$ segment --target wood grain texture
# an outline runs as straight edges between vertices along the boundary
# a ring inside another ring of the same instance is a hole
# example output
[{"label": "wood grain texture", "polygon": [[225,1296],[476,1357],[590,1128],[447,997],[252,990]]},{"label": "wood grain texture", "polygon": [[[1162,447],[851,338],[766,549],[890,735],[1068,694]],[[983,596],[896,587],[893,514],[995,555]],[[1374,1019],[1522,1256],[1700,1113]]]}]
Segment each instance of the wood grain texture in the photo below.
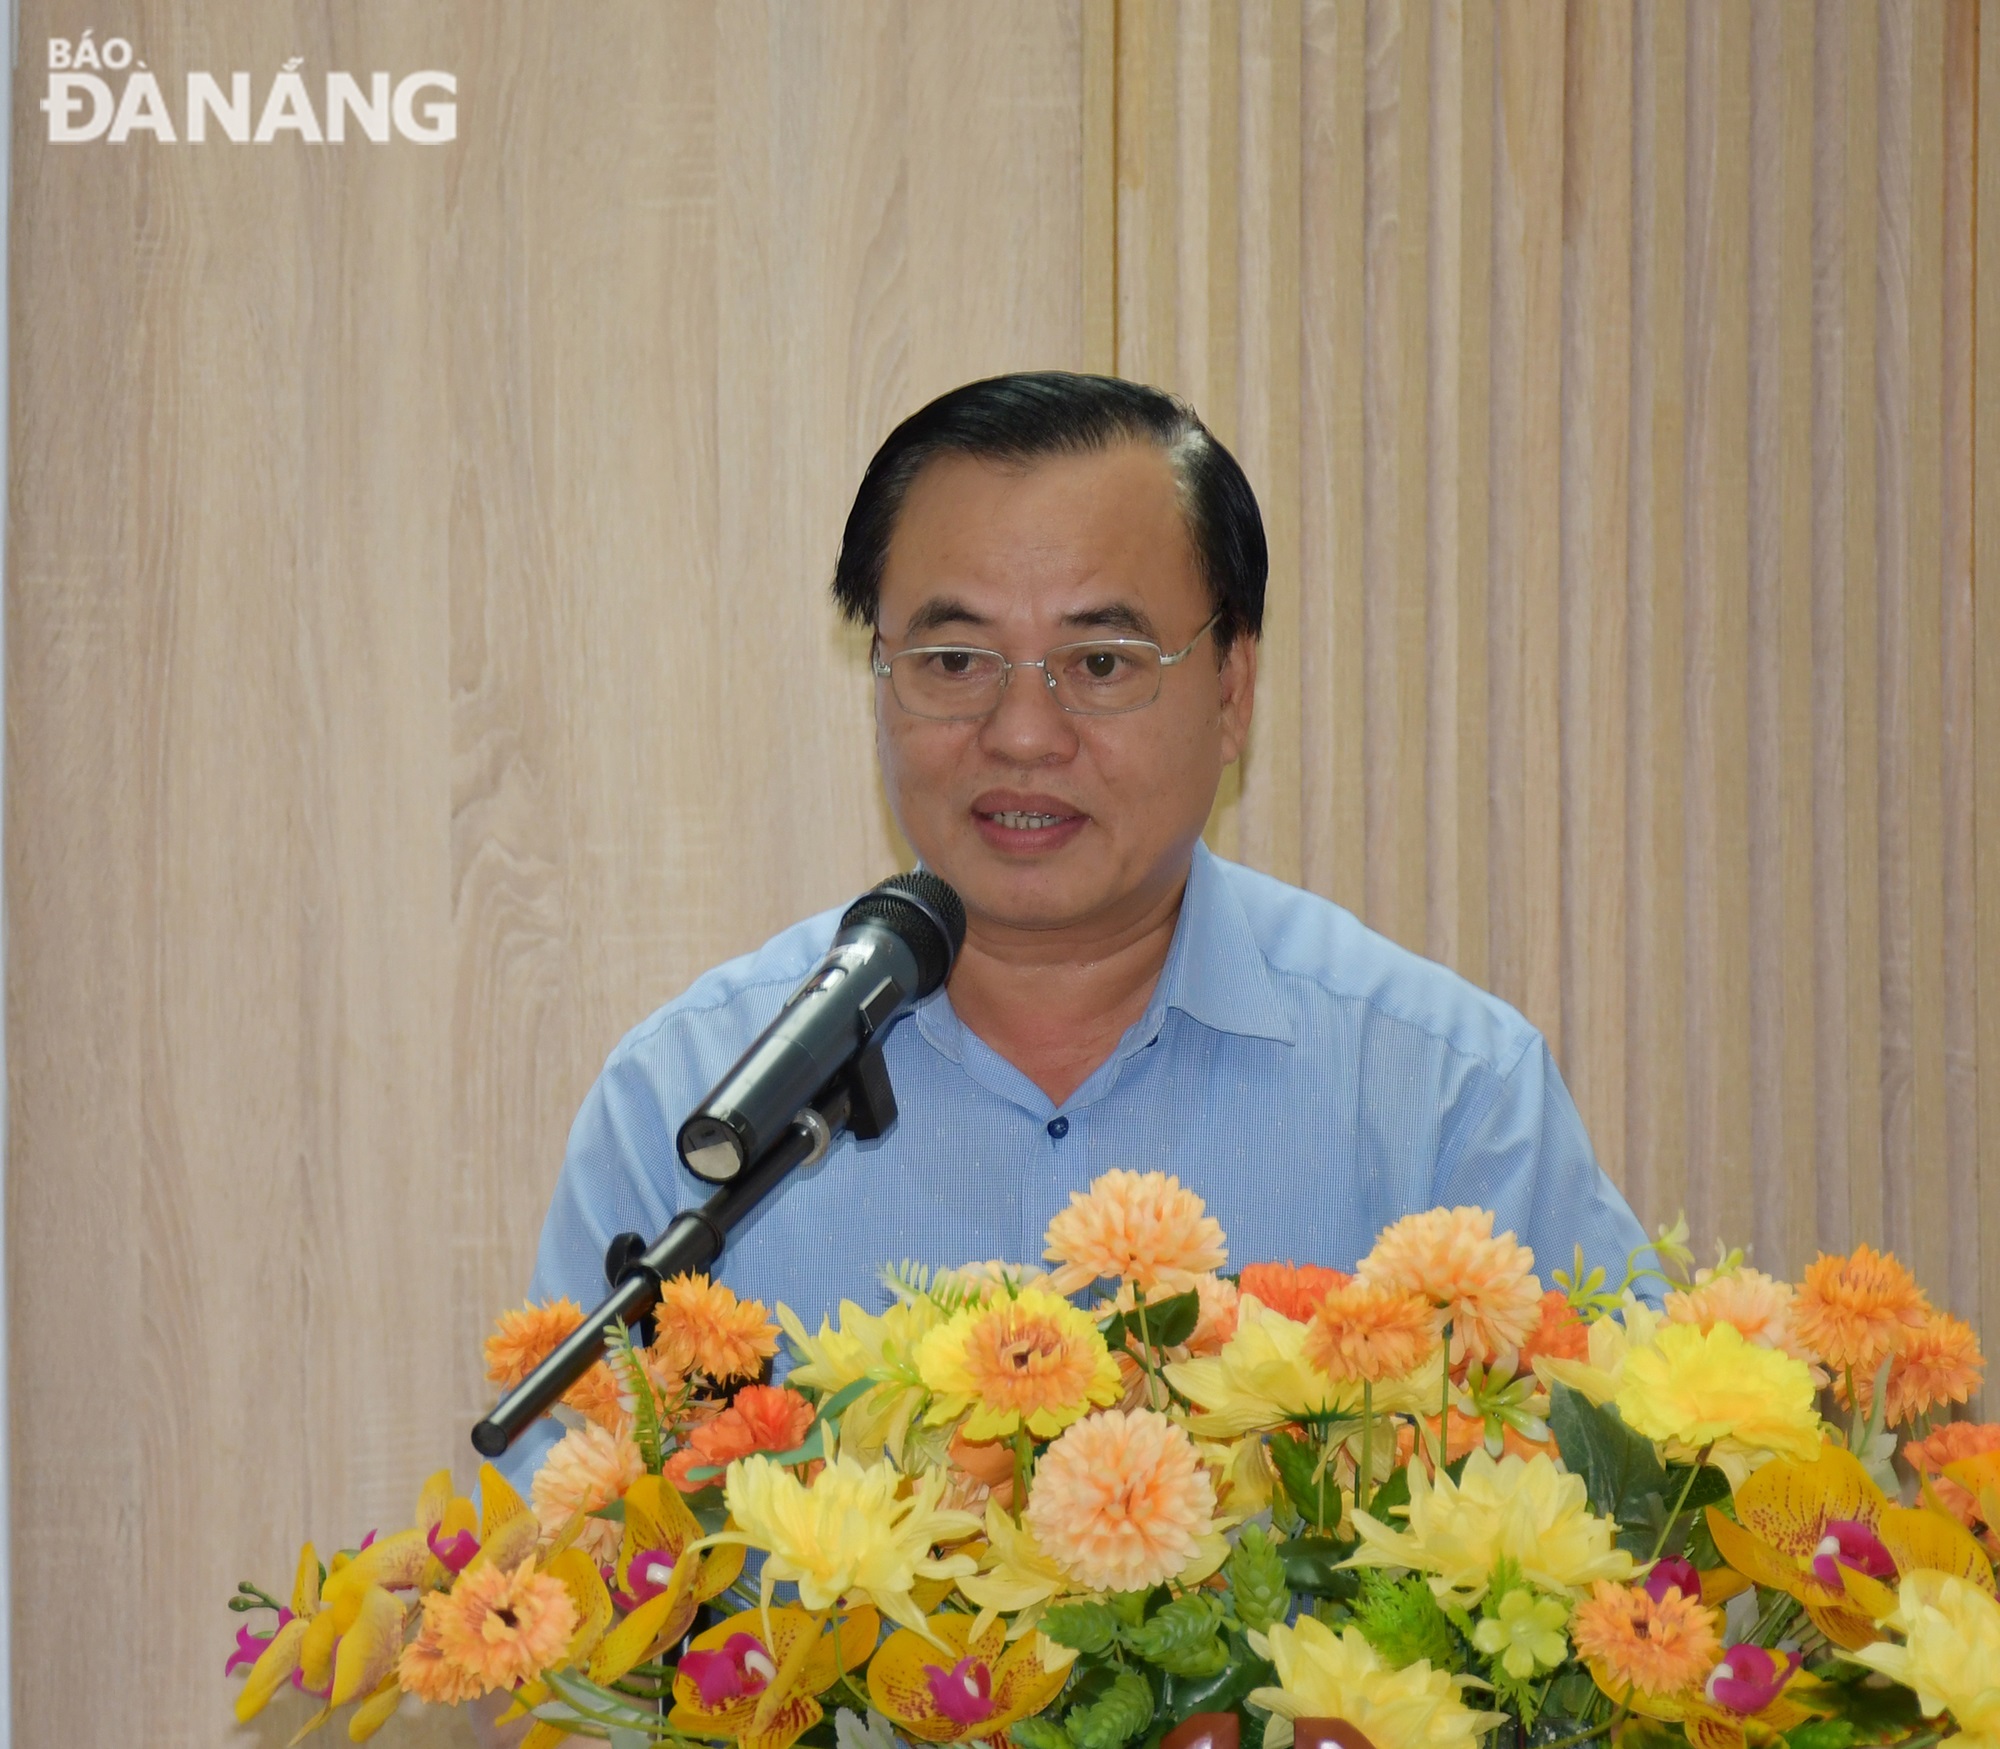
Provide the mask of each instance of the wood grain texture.
[{"label": "wood grain texture", "polygon": [[[1902,1248],[1934,1296],[2000,1339],[2000,490],[2000,0],[1026,0],[969,8],[902,0],[618,0],[587,35],[549,7],[133,1],[115,23],[159,66],[450,66],[460,75],[460,137],[451,147],[53,148],[17,104],[7,746],[13,1503],[21,1740],[216,1742],[221,1599],[242,1574],[280,1581],[300,1531],[329,1545],[396,1518],[485,1403],[476,1338],[520,1288],[575,1104],[620,1033],[705,967],[872,880],[904,856],[873,776],[862,651],[820,595],[854,478],[893,421],[952,382],[1019,365],[1113,368],[1187,394],[1243,459],[1264,501],[1273,562],[1257,726],[1210,825],[1217,846],[1321,892],[1519,1005],[1551,1038],[1602,1158],[1650,1225],[1688,1209],[1703,1253],[1725,1236],[1781,1274],[1863,1238]],[[89,1683],[76,1565],[132,1575],[131,1683]],[[114,24],[68,0],[33,0],[22,19],[23,78],[42,39]]]}]

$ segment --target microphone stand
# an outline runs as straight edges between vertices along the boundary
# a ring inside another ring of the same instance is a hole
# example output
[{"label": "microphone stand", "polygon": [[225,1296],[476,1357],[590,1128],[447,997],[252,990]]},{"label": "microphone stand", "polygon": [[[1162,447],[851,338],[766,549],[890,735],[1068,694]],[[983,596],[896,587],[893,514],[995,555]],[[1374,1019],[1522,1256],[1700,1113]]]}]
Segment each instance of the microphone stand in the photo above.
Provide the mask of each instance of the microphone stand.
[{"label": "microphone stand", "polygon": [[614,1291],[471,1431],[472,1445],[485,1458],[497,1457],[597,1361],[611,1324],[640,1325],[657,1305],[665,1280],[709,1267],[721,1253],[731,1231],[795,1168],[819,1160],[843,1130],[860,1140],[877,1139],[896,1121],[897,1109],[882,1050],[883,1033],[877,1033],[847,1070],[798,1115],[773,1145],[697,1209],[680,1212],[651,1246],[640,1250],[637,1234],[618,1234],[607,1251],[606,1270]]}]

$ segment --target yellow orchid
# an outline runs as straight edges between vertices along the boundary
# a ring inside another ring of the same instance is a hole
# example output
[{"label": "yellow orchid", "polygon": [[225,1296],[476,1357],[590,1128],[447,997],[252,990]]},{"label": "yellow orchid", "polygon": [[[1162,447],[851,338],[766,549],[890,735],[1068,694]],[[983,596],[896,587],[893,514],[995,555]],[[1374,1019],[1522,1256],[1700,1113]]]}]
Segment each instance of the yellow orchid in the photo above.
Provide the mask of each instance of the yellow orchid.
[{"label": "yellow orchid", "polygon": [[1682,1726],[1692,1749],[1748,1749],[1752,1743],[1777,1749],[1787,1731],[1837,1711],[1841,1692],[1799,1668],[1796,1654],[1773,1654],[1755,1646],[1736,1646],[1729,1649],[1737,1664],[1717,1667],[1735,1669],[1751,1657],[1772,1671],[1777,1690],[1752,1710],[1742,1711],[1717,1703],[1708,1692],[1720,1686],[1712,1673],[1707,1684],[1664,1695],[1635,1689],[1629,1683],[1608,1680],[1600,1666],[1591,1666],[1601,1691],[1643,1717]]},{"label": "yellow orchid", "polygon": [[[1050,1644],[1039,1635],[1009,1643],[1005,1627],[996,1619],[979,1628],[964,1614],[942,1614],[930,1618],[928,1635],[898,1629],[875,1654],[868,1669],[868,1687],[873,1706],[915,1740],[937,1743],[997,1740],[1014,1724],[1046,1707],[1063,1688],[1074,1654],[1046,1663],[1041,1650]],[[948,1663],[939,1663],[938,1646],[944,1647]]]},{"label": "yellow orchid", "polygon": [[861,1593],[891,1619],[920,1631],[925,1618],[911,1591],[919,1579],[956,1579],[975,1570],[968,1555],[936,1556],[934,1546],[965,1541],[981,1528],[977,1517],[940,1506],[946,1475],[930,1470],[903,1492],[907,1479],[890,1464],[863,1465],[844,1455],[835,1457],[807,1484],[767,1455],[733,1461],[724,1483],[731,1524],[697,1548],[737,1543],[767,1551],[761,1582],[767,1605],[775,1582],[793,1582],[807,1610],[826,1611],[850,1593]]},{"label": "yellow orchid", "polygon": [[1881,1638],[1876,1623],[1896,1607],[1887,1583],[1922,1567],[1961,1577],[1993,1595],[1994,1571],[1975,1538],[1954,1519],[1936,1511],[1892,1505],[1851,1453],[1827,1443],[1811,1463],[1776,1459],[1735,1488],[1735,1520],[1710,1507],[1707,1516],[1711,1534],[1724,1561],[1750,1581],[1798,1598],[1821,1633],[1844,1650],[1857,1650]]},{"label": "yellow orchid", "polygon": [[1575,1596],[1598,1580],[1625,1582],[1636,1572],[1632,1556],[1615,1546],[1616,1524],[1589,1512],[1585,1479],[1562,1470],[1544,1453],[1527,1460],[1511,1453],[1497,1461],[1481,1447],[1470,1454],[1458,1483],[1445,1473],[1431,1478],[1417,1465],[1409,1469],[1408,1531],[1400,1533],[1366,1512],[1356,1511],[1352,1518],[1362,1545],[1345,1565],[1405,1568],[1431,1574],[1431,1586],[1440,1598],[1470,1606],[1483,1599],[1496,1564],[1511,1556],[1523,1576],[1544,1590]]},{"label": "yellow orchid", "polygon": [[823,1319],[817,1337],[809,1336],[794,1310],[780,1303],[775,1315],[799,1358],[787,1378],[791,1385],[827,1396],[865,1380],[873,1386],[848,1406],[841,1419],[841,1449],[869,1462],[886,1451],[900,1463],[911,1422],[929,1395],[916,1364],[916,1350],[928,1332],[944,1321],[944,1312],[929,1298],[900,1301],[881,1314],[870,1314],[850,1300],[840,1302],[838,1327]]},{"label": "yellow orchid", "polygon": [[858,1671],[874,1648],[881,1626],[875,1610],[864,1607],[845,1614],[831,1633],[822,1616],[795,1607],[741,1611],[697,1636],[680,1661],[673,1681],[672,1726],[693,1736],[732,1739],[739,1749],[786,1749],[825,1715],[816,1697],[848,1671]]}]

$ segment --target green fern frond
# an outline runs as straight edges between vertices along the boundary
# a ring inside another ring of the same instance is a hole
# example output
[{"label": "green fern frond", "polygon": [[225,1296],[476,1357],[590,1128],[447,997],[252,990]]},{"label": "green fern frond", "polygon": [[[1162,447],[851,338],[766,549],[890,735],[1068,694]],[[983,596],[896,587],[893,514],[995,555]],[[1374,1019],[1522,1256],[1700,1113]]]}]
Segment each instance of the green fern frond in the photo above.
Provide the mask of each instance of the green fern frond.
[{"label": "green fern frond", "polygon": [[1435,1668],[1452,1669],[1457,1649],[1452,1628],[1425,1579],[1413,1574],[1399,1581],[1376,1569],[1364,1569],[1361,1575],[1360,1593],[1354,1606],[1354,1619],[1363,1636],[1392,1668],[1401,1669],[1422,1658]]},{"label": "green fern frond", "polygon": [[633,1437],[648,1471],[655,1475],[662,1473],[665,1459],[665,1442],[659,1405],[650,1381],[632,1343],[630,1332],[622,1322],[613,1321],[606,1331],[605,1357],[624,1394],[632,1398]]}]

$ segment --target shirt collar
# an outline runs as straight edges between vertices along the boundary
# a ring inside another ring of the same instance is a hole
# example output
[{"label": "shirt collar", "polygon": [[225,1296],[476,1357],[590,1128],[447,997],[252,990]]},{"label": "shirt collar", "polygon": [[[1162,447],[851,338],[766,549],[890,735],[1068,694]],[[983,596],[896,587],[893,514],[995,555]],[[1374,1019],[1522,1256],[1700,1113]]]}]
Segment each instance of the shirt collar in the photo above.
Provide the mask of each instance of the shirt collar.
[{"label": "shirt collar", "polygon": [[[1291,1044],[1296,1040],[1272,983],[1265,957],[1220,861],[1197,841],[1169,955],[1146,1013],[1128,1038],[1139,1045],[1158,1035],[1169,1007],[1215,1031]],[[915,1010],[918,1026],[928,1040],[952,1061],[963,1060],[962,1027],[943,990]]]}]

